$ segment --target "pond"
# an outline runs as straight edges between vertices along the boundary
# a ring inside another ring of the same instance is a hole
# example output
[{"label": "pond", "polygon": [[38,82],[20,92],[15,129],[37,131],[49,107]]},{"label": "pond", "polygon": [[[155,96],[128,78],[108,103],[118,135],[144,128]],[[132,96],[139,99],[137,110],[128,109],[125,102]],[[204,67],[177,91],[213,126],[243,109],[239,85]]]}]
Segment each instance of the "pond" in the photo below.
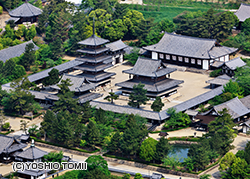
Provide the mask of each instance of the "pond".
[{"label": "pond", "polygon": [[189,148],[189,145],[182,145],[174,144],[176,145],[171,145],[171,149],[168,155],[169,156],[173,157],[171,156],[173,156],[178,158],[180,162],[183,162],[185,158],[189,157],[187,156]]}]

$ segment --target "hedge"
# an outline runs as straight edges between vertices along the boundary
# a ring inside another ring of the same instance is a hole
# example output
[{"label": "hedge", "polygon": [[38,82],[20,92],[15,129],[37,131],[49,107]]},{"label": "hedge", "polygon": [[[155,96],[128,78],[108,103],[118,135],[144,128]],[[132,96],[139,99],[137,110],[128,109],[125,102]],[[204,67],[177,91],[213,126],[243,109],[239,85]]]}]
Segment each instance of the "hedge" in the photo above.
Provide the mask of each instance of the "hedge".
[{"label": "hedge", "polygon": [[90,153],[94,153],[100,151],[100,149],[97,149],[93,151],[88,151],[83,149],[73,148],[75,147],[70,147],[58,144],[57,144],[50,142],[45,141],[35,138],[37,137],[30,136],[30,138],[36,140],[34,141],[39,142],[55,146],[60,147],[61,147],[77,151],[81,152]]},{"label": "hedge", "polygon": [[12,132],[14,132],[14,130],[12,130],[5,133],[1,133],[0,131],[0,134],[5,135],[7,135],[11,133]]}]

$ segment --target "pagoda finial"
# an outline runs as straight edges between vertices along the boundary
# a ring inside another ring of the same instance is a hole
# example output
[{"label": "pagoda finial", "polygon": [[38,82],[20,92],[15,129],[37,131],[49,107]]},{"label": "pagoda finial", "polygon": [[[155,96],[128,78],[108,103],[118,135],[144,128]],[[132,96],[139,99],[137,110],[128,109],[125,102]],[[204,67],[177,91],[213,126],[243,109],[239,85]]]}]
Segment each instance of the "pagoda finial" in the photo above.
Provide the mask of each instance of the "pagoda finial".
[{"label": "pagoda finial", "polygon": [[95,17],[93,17],[93,37],[95,34]]}]

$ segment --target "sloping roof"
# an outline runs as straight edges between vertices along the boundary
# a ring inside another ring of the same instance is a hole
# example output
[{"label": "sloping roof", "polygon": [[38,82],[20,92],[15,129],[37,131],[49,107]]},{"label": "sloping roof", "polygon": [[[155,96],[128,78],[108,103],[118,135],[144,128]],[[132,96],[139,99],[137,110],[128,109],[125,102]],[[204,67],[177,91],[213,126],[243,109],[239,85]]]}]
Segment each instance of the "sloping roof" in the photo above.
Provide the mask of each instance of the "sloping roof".
[{"label": "sloping roof", "polygon": [[196,106],[209,100],[213,98],[218,95],[222,94],[223,86],[219,86],[221,87],[218,87],[205,93],[204,93],[193,98],[179,104],[173,107],[174,108],[175,108],[177,112],[184,111],[191,108]]},{"label": "sloping roof", "polygon": [[226,54],[232,53],[236,51],[238,49],[219,46],[220,47],[215,46],[216,44],[216,39],[209,39],[193,37],[181,35],[170,33],[165,32],[165,33],[161,40],[156,44],[148,46],[143,48],[150,51],[164,53],[168,54],[184,56],[203,59],[209,59],[222,56]]},{"label": "sloping roof", "polygon": [[104,110],[111,111],[117,113],[137,114],[142,117],[150,119],[159,120],[163,120],[167,118],[169,116],[166,113],[166,112],[161,113],[152,111],[144,110],[137,108],[133,108],[128,106],[124,106],[112,104],[111,103],[95,101],[91,101],[90,104],[92,107],[101,108]]},{"label": "sloping roof", "polygon": [[18,17],[11,17],[6,21],[4,22],[8,23],[8,22],[13,20],[15,24],[20,18]]},{"label": "sloping roof", "polygon": [[[69,86],[70,91],[78,92],[82,92],[87,91],[91,89],[93,89],[97,86],[95,85],[97,84],[91,83],[83,76],[75,76],[64,74],[58,84],[61,84],[62,79],[63,80],[70,79],[72,86]],[[50,87],[56,89],[60,90],[60,89],[57,85],[53,85]]]},{"label": "sloping roof", "polygon": [[60,73],[64,71],[72,68],[79,65],[83,64],[83,62],[75,60],[73,60],[62,64],[48,69],[34,74],[29,76],[28,77],[29,81],[32,82],[37,81],[44,78],[49,76],[49,74],[48,73],[54,68],[60,71],[58,72]]},{"label": "sloping roof", "polygon": [[246,4],[243,4],[243,2],[235,14],[238,18],[240,22],[244,22],[247,18],[250,18],[250,5]]},{"label": "sloping roof", "polygon": [[102,55],[100,56],[96,56],[92,57],[88,56],[84,56],[79,58],[76,58],[76,60],[81,62],[84,63],[86,62],[91,63],[98,63],[106,61],[112,59],[112,56],[108,55]]},{"label": "sloping roof", "polygon": [[92,35],[92,36],[82,41],[78,42],[78,44],[82,45],[97,46],[102,45],[108,42],[109,42],[109,40],[98,37],[96,35]]},{"label": "sloping roof", "polygon": [[238,58],[235,58],[229,61],[225,62],[225,65],[232,70],[235,70],[238,66],[238,68],[242,67],[246,65],[246,64],[243,60],[242,61],[240,57],[236,57]]},{"label": "sloping roof", "polygon": [[116,73],[102,72],[103,73],[95,74],[87,74],[83,73],[84,77],[87,77],[85,78],[92,82],[97,82],[111,77],[112,76],[116,75]]},{"label": "sloping roof", "polygon": [[0,154],[3,153],[10,153],[18,150],[23,148],[27,146],[26,144],[23,144],[16,140],[15,138],[3,135],[0,134]]},{"label": "sloping roof", "polygon": [[9,15],[12,17],[30,17],[37,16],[41,14],[42,14],[42,10],[34,6],[27,2],[25,2],[25,3],[13,10],[9,12]]},{"label": "sloping roof", "polygon": [[220,111],[221,111],[225,108],[227,109],[229,114],[231,115],[233,119],[235,119],[239,117],[243,116],[249,113],[250,113],[250,111],[238,98],[238,97],[235,98],[230,100],[226,102],[216,106],[214,106],[214,110],[218,113]]},{"label": "sloping roof", "polygon": [[110,49],[110,51],[114,52],[128,47],[127,45],[123,43],[121,39],[119,40],[117,40],[117,41],[104,45]]},{"label": "sloping roof", "polygon": [[139,57],[136,63],[132,69],[127,70],[122,71],[125,73],[142,76],[151,77],[159,77],[173,72],[177,70],[173,68],[169,68],[164,65],[161,60],[157,60],[143,57]]},{"label": "sloping roof", "polygon": [[88,102],[86,101],[91,101],[95,99],[103,96],[103,94],[97,93],[87,93],[89,94],[85,94],[81,96],[77,99],[80,99],[78,100],[80,104],[83,103]]},{"label": "sloping roof", "polygon": [[32,43],[34,44],[34,48],[36,50],[40,48],[36,46],[31,39],[30,41],[17,45],[11,47],[5,48],[7,49],[0,50],[0,60],[4,62],[4,63],[11,58],[18,57],[24,53],[25,52],[25,48],[27,44]]},{"label": "sloping roof", "polygon": [[206,83],[220,85],[224,85],[229,82],[230,78],[231,79],[228,75],[224,74],[225,75],[221,75],[213,79],[206,81]]},{"label": "sloping roof", "polygon": [[250,95],[249,95],[245,97],[240,99],[241,102],[249,109],[250,109]]},{"label": "sloping roof", "polygon": [[250,120],[249,120],[241,124],[240,125],[240,126],[245,125],[249,128],[250,128]]},{"label": "sloping roof", "polygon": [[219,61],[215,60],[217,61],[213,61],[215,62],[210,66],[218,68],[222,66],[224,63],[223,61]]},{"label": "sloping roof", "polygon": [[206,125],[208,125],[210,122],[215,120],[216,116],[208,115],[199,115],[195,116],[196,119],[200,119],[200,123]]},{"label": "sloping roof", "polygon": [[43,156],[48,154],[48,152],[42,150],[34,146],[30,146],[30,147],[17,155],[17,157],[23,158],[24,159],[33,160],[38,159],[43,157]]}]

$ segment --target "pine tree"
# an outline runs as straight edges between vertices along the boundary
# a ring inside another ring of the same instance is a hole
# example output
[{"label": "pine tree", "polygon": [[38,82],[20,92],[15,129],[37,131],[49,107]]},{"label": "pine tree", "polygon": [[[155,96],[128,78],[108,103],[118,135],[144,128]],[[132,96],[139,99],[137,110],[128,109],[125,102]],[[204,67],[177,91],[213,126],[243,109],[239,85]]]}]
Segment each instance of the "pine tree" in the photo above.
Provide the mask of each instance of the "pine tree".
[{"label": "pine tree", "polygon": [[103,99],[106,100],[107,100],[112,103],[110,104],[113,104],[113,101],[118,99],[119,95],[117,95],[113,92],[112,91],[108,93],[110,94]]},{"label": "pine tree", "polygon": [[164,102],[163,104],[160,97],[156,97],[156,98],[152,105],[151,106],[151,110],[152,108],[154,112],[155,111],[160,112],[163,106],[164,106]]},{"label": "pine tree", "polygon": [[26,45],[24,54],[22,58],[20,60],[20,64],[23,65],[26,70],[29,70],[31,65],[33,64],[36,58],[35,56],[35,52],[34,45],[33,43],[30,43]]},{"label": "pine tree", "polygon": [[120,137],[120,133],[118,130],[113,136],[111,139],[111,141],[108,146],[108,150],[113,153],[117,152],[118,149],[119,151],[119,146],[121,135]]},{"label": "pine tree", "polygon": [[129,105],[133,107],[141,108],[140,107],[141,104],[146,104],[146,101],[148,101],[148,99],[146,95],[147,91],[147,90],[142,87],[146,86],[140,82],[138,85],[134,85],[133,88],[133,92],[130,94],[129,98],[130,100],[128,104]]},{"label": "pine tree", "polygon": [[53,68],[48,74],[50,75],[44,79],[42,83],[44,83],[42,84],[46,86],[53,85],[59,82],[59,71],[57,69]]},{"label": "pine tree", "polygon": [[92,146],[93,150],[95,147],[95,145],[99,144],[100,140],[100,132],[97,127],[95,123],[91,120],[90,120],[88,125],[87,126],[86,132],[85,139],[88,143],[88,144]]},{"label": "pine tree", "polygon": [[92,116],[91,106],[88,100],[87,102],[85,102],[82,106],[83,110],[82,108],[82,111],[83,112],[82,121],[80,122],[85,123],[89,121],[89,118],[93,117]]},{"label": "pine tree", "polygon": [[96,110],[95,117],[97,122],[103,124],[105,124],[106,120],[105,111],[101,108],[100,108]]},{"label": "pine tree", "polygon": [[155,160],[159,162],[162,161],[162,160],[168,153],[171,147],[168,142],[168,140],[163,137],[161,137],[159,141],[156,145],[156,150],[157,148],[155,155]]}]

